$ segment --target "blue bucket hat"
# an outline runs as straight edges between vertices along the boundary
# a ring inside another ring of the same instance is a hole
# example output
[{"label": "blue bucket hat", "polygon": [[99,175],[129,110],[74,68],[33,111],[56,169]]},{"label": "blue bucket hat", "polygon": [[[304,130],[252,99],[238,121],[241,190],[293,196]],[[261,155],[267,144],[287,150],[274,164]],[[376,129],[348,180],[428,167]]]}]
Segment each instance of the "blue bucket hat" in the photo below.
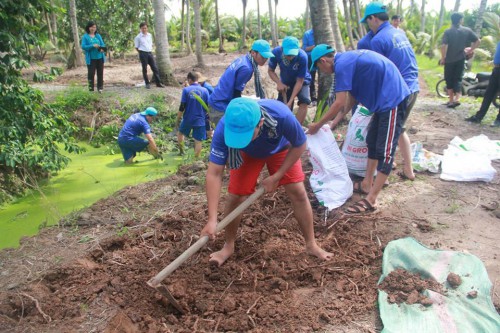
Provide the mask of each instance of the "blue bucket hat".
[{"label": "blue bucket hat", "polygon": [[317,69],[315,65],[316,61],[322,57],[323,56],[330,53],[335,52],[335,48],[329,45],[325,44],[320,44],[316,46],[315,46],[311,53],[311,56],[312,64],[310,68],[310,71],[316,71]]},{"label": "blue bucket hat", "polygon": [[292,36],[289,36],[285,37],[282,44],[283,50],[284,55],[289,56],[294,56],[298,55],[299,51],[299,40],[296,38]]},{"label": "blue bucket hat", "polygon": [[231,100],[226,109],[224,117],[224,134],[225,142],[228,147],[240,149],[248,146],[252,139],[256,127],[262,116],[259,105],[255,100],[241,97]]},{"label": "blue bucket hat", "polygon": [[387,11],[387,9],[385,5],[379,2],[371,2],[366,6],[364,18],[360,20],[360,23],[365,23],[368,16],[375,14],[388,12]]},{"label": "blue bucket hat", "polygon": [[267,41],[260,39],[253,42],[251,50],[258,52],[265,58],[269,58],[274,57],[274,55],[271,51],[271,49],[270,45]]},{"label": "blue bucket hat", "polygon": [[152,107],[150,107],[146,108],[142,113],[141,111],[141,115],[148,116],[146,115],[151,116],[156,116],[158,112],[157,111],[156,109]]}]

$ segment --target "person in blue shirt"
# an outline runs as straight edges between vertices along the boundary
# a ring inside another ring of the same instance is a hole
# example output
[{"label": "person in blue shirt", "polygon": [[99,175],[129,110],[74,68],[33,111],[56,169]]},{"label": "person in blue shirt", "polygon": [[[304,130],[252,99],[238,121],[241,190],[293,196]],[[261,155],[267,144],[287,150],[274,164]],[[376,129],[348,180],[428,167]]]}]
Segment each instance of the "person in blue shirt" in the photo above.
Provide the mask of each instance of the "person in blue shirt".
[{"label": "person in blue shirt", "polygon": [[[397,174],[404,179],[415,180],[412,164],[411,149],[411,143],[408,135],[405,130],[405,124],[416,101],[419,90],[418,75],[418,67],[415,55],[412,46],[405,34],[399,29],[394,28],[389,22],[389,16],[386,9],[386,6],[379,2],[370,2],[366,8],[365,15],[361,21],[369,26],[372,36],[370,40],[368,49],[376,52],[386,57],[394,63],[400,72],[411,93],[408,98],[407,102],[406,113],[403,122],[403,128],[398,143],[403,159],[403,170]],[[358,190],[363,191],[359,186],[358,184]]]},{"label": "person in blue shirt", "polygon": [[97,31],[97,27],[94,21],[89,21],[85,28],[86,34],[83,35],[81,45],[82,48],[85,53],[85,59],[88,71],[88,87],[89,91],[94,91],[94,78],[97,71],[97,89],[100,94],[103,89],[103,73],[105,58],[105,52],[106,46],[101,36]]},{"label": "person in blue shirt", "polygon": [[[308,29],[304,34],[302,40],[302,48],[307,54],[308,60],[308,64],[307,68],[309,69],[311,66],[311,51],[315,46],[314,33],[313,29]],[[312,104],[315,105],[317,101],[317,97],[315,85],[316,71],[310,72],[311,78],[310,85],[309,85]]]},{"label": "person in blue shirt", "polygon": [[[335,89],[336,99],[328,111],[318,122],[309,125],[309,133],[314,134],[326,123],[340,112],[345,113],[349,112],[355,104],[359,102],[374,113],[370,125],[366,139],[368,150],[368,159],[366,175],[362,182],[362,188],[367,193],[366,197],[346,209],[346,212],[352,214],[370,212],[375,211],[377,198],[392,169],[394,154],[402,127],[406,105],[406,99],[410,92],[397,68],[390,60],[375,52],[368,50],[357,50],[336,54],[334,48],[325,44],[320,44],[315,47],[312,52],[313,65],[326,74],[335,73],[336,84]],[[375,170],[377,170],[377,176],[374,180]]]},{"label": "person in blue shirt", "polygon": [[[271,99],[254,100],[249,98],[236,98],[229,103],[224,116],[216,127],[211,146],[206,181],[206,190],[208,206],[208,220],[201,232],[201,236],[208,235],[212,240],[215,236],[217,223],[218,209],[225,166],[229,164],[230,172],[228,194],[225,206],[226,216],[255,191],[256,183],[262,168],[266,165],[270,175],[260,182],[267,192],[273,192],[282,184],[291,202],[295,215],[305,240],[307,253],[328,261],[333,255],[319,247],[315,240],[312,209],[303,183],[304,177],[300,158],[306,147],[306,137],[301,126],[285,104]],[[234,253],[237,231],[242,217],[240,213],[225,229],[225,243],[222,249],[210,255],[210,261],[221,265]]]},{"label": "person in blue shirt", "polygon": [[[275,55],[269,61],[269,66],[268,73],[271,79],[276,83],[278,92],[278,100],[286,103],[289,109],[293,110],[295,97],[298,97],[298,101],[299,109],[296,116],[301,125],[306,118],[308,105],[311,103],[309,87],[311,80],[311,76],[307,67],[308,63],[306,52],[300,49],[298,39],[291,36],[285,37],[281,46],[274,48],[272,52]],[[279,64],[280,76],[276,74],[275,69]],[[284,101],[284,94],[286,97],[286,101]]]},{"label": "person in blue shirt", "polygon": [[206,114],[207,112],[201,103],[197,99],[195,95],[201,99],[206,105],[208,102],[208,98],[209,94],[207,89],[201,86],[198,81],[199,80],[199,76],[197,72],[189,72],[187,78],[189,86],[185,87],[182,91],[181,103],[179,109],[177,117],[176,128],[178,128],[177,136],[178,140],[180,153],[184,154],[184,137],[192,135],[195,142],[194,146],[195,158],[200,156],[202,148],[202,143],[206,138]]},{"label": "person in blue shirt", "polygon": [[[161,156],[151,132],[150,124],[157,115],[157,110],[152,107],[148,107],[143,112],[132,114],[127,120],[119,133],[117,141],[122,153],[125,163],[130,164],[134,162],[133,160],[137,152],[141,152],[147,147],[150,153],[156,158],[162,157]],[[139,136],[143,133],[146,139]]]},{"label": "person in blue shirt", "polygon": [[[214,87],[209,83],[207,78],[200,72],[195,72],[198,76],[199,77],[198,82],[202,87],[206,88],[210,96],[214,92]],[[206,136],[210,138],[211,138],[213,134],[213,130],[210,121],[209,113],[207,111],[206,114],[206,122],[205,120]]]},{"label": "person in blue shirt", "polygon": [[240,97],[248,81],[254,76],[256,96],[260,98],[265,98],[265,94],[262,86],[260,74],[258,66],[264,66],[268,59],[274,57],[268,42],[264,40],[255,40],[249,53],[234,60],[227,68],[221,77],[213,92],[209,97],[210,117],[210,121],[216,125],[223,116],[227,106],[232,99]]},{"label": "person in blue shirt", "polygon": [[[497,96],[500,92],[500,42],[498,42],[495,53],[493,63],[494,67],[492,71],[486,91],[480,108],[478,112],[474,115],[464,120],[475,123],[480,123],[486,114],[492,102]],[[500,127],[500,108],[498,114],[492,126],[495,127]]]}]

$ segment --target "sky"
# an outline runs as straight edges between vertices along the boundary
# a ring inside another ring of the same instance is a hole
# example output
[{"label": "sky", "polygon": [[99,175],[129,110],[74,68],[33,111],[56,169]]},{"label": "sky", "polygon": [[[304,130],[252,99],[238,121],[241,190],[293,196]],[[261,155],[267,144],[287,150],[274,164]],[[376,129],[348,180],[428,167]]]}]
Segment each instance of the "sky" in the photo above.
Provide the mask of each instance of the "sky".
[{"label": "sky", "polygon": [[[297,18],[305,11],[307,0],[279,0],[277,8],[278,16],[284,18]],[[241,0],[218,0],[220,14],[230,14],[238,17],[242,17],[243,6]],[[257,1],[259,1],[261,14],[268,13],[268,0],[247,0],[247,14],[249,10],[257,10]],[[180,0],[165,0],[167,6],[171,9],[171,13],[167,13],[167,17],[173,14],[175,16],[180,17]],[[460,10],[463,11],[478,8],[481,0],[462,0]],[[440,0],[427,0],[426,7],[427,10],[432,10],[439,11],[440,4]],[[450,10],[452,10],[456,0],[445,0],[445,7]],[[411,0],[403,0],[403,8],[409,6]],[[361,4],[366,4],[372,1],[369,0],[360,0]],[[421,0],[415,0],[415,2],[420,8],[421,4]],[[337,4],[338,6],[342,4],[342,0],[337,0]],[[381,2],[386,3],[391,2],[386,0]],[[395,0],[393,2],[395,5]]]}]

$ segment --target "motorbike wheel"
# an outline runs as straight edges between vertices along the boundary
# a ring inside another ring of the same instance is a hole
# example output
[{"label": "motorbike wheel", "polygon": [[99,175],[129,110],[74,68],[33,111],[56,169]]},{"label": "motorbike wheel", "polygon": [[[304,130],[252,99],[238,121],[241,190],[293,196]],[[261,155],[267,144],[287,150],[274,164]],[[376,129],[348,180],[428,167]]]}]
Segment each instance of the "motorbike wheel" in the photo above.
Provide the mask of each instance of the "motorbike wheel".
[{"label": "motorbike wheel", "polygon": [[438,96],[444,98],[448,98],[449,96],[447,90],[446,83],[445,79],[443,79],[439,81],[438,82],[436,85],[436,92]]},{"label": "motorbike wheel", "polygon": [[500,93],[498,93],[493,100],[493,104],[496,108],[500,108]]}]

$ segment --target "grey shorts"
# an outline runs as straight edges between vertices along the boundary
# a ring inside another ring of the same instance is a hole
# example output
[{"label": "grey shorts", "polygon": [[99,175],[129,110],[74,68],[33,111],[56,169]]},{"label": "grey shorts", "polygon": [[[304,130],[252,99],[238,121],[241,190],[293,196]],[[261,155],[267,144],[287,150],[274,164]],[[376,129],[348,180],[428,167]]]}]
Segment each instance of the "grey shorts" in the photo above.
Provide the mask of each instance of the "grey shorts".
[{"label": "grey shorts", "polygon": [[224,116],[224,112],[217,110],[211,107],[209,107],[209,112],[210,122],[215,125],[213,126],[215,127],[223,116]]}]

